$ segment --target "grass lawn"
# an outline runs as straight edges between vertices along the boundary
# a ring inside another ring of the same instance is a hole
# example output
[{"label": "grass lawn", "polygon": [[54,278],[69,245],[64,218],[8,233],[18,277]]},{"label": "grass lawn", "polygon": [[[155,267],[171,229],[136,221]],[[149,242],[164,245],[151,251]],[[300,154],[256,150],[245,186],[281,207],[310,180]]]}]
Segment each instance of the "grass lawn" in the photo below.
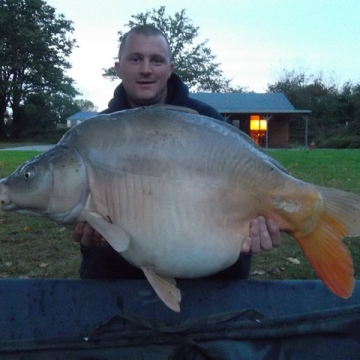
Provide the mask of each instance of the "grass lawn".
[{"label": "grass lawn", "polygon": [[[79,246],[71,240],[70,229],[57,225],[46,219],[6,213],[0,213],[0,242],[1,246],[0,259],[0,277],[78,278],[77,270],[80,262]],[[326,186],[333,187],[360,194],[360,150],[269,150],[270,155],[277,159],[290,170],[291,174],[306,181]],[[284,233],[282,246],[276,249],[253,256],[252,279],[307,279],[316,278],[312,269],[294,240]],[[14,170],[21,163],[39,153],[36,152],[14,151],[0,151],[0,178],[4,177]],[[354,238],[346,240],[354,259],[355,271],[358,275],[360,268],[360,238]]]},{"label": "grass lawn", "polygon": [[[78,269],[80,261],[79,245],[72,241],[70,235],[71,229],[60,226],[47,219],[24,215],[8,213],[0,213],[0,244],[1,248],[0,257],[0,277],[59,278],[78,278]],[[39,154],[39,152],[33,151],[0,151],[0,178],[7,176],[9,174],[25,161]]]}]

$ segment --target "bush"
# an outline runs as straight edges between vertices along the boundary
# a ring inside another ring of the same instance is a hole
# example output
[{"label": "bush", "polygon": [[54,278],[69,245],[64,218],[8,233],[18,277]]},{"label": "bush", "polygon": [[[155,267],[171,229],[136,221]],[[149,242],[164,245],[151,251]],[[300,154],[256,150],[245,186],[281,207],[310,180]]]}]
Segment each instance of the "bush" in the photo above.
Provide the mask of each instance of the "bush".
[{"label": "bush", "polygon": [[360,148],[360,137],[355,135],[346,135],[342,136],[335,136],[318,140],[315,145],[319,148],[335,148],[339,149],[350,148]]},{"label": "bush", "polygon": [[57,143],[65,133],[68,129],[58,129],[54,130],[49,130],[41,132],[35,132],[35,131],[29,134],[29,138],[34,142],[45,143]]}]

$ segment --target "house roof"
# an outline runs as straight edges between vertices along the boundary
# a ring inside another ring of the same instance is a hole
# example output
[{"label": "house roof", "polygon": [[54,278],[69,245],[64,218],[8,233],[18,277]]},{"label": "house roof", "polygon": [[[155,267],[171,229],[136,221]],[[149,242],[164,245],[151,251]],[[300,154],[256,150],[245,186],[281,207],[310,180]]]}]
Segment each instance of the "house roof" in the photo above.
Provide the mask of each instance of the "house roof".
[{"label": "house roof", "polygon": [[67,120],[86,120],[91,117],[95,116],[99,114],[98,112],[85,111],[81,111],[74,114],[67,118]]},{"label": "house roof", "polygon": [[219,113],[288,113],[286,114],[295,113],[310,113],[310,110],[296,110],[283,93],[191,93],[190,97],[208,104],[216,109]]}]

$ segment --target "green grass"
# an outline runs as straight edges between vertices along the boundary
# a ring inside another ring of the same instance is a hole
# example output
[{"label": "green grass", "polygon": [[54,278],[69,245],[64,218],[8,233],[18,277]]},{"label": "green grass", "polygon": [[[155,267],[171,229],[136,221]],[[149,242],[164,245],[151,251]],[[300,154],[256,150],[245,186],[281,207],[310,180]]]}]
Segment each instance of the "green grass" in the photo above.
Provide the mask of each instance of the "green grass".
[{"label": "green grass", "polygon": [[[57,225],[46,219],[7,213],[0,213],[0,277],[28,277],[51,278],[77,278],[80,261],[80,255],[78,245],[71,240],[70,230]],[[338,188],[355,193],[360,194],[360,150],[270,150],[269,154],[281,162],[294,176],[313,183]],[[295,240],[284,233],[281,247],[276,249],[253,256],[252,279],[311,279],[316,277],[311,267],[299,248]],[[5,177],[24,161],[34,156],[38,152],[12,151],[0,151],[0,178]],[[356,274],[360,273],[360,238],[354,238],[346,241],[354,258],[355,270]],[[286,259],[291,258],[299,260],[300,264],[293,264]]]},{"label": "green grass", "polygon": [[[0,257],[0,278],[9,277],[48,278],[77,278],[80,261],[79,245],[73,242],[70,235],[71,229],[59,226],[47,219],[24,215],[8,213],[0,213],[0,244],[1,248]],[[25,161],[39,154],[39,152],[31,151],[0,151],[0,178],[7,176]]]},{"label": "green grass", "polygon": [[0,178],[2,178],[6,176],[16,169],[19,165],[31,158],[39,154],[39,152],[35,151],[21,151],[15,150],[17,151],[1,151],[0,154]]},{"label": "green grass", "polygon": [[360,182],[358,181],[360,173],[360,150],[355,149],[333,150],[319,150],[270,150],[268,153],[286,167],[292,175],[305,181],[324,186],[333,187],[360,194]]},{"label": "green grass", "polygon": [[70,230],[57,225],[46,219],[14,214],[4,213],[0,215],[0,244],[1,248],[0,259],[0,278],[9,277],[38,278],[78,278],[77,271],[80,260],[78,245],[71,241]]}]

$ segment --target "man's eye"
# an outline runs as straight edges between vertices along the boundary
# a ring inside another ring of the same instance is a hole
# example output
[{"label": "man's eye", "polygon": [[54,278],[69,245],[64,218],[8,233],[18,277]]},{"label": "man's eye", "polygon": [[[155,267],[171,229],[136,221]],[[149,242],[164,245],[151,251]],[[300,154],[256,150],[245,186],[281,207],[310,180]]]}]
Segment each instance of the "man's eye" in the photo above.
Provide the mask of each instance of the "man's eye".
[{"label": "man's eye", "polygon": [[164,60],[159,58],[155,58],[157,59],[153,59],[153,62],[156,64],[163,64],[164,62]]},{"label": "man's eye", "polygon": [[130,61],[133,62],[139,62],[140,60],[140,58],[138,57],[134,57],[130,58]]}]

